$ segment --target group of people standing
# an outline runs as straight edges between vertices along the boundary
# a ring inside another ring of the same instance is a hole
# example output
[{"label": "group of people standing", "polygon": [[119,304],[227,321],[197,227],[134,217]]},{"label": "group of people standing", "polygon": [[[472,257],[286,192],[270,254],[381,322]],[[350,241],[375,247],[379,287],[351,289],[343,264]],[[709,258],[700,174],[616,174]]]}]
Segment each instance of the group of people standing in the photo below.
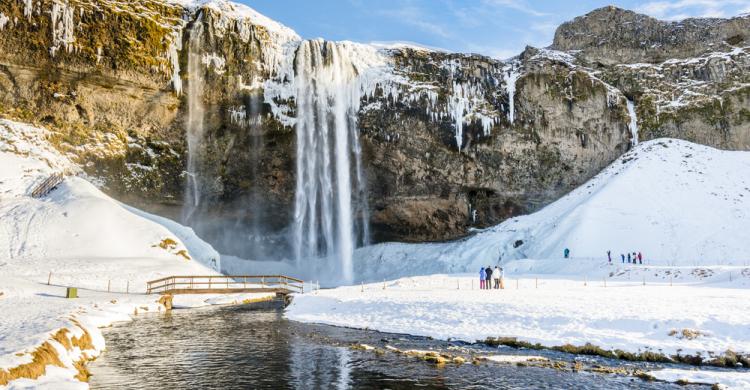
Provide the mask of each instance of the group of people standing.
[{"label": "group of people standing", "polygon": [[487,268],[482,267],[479,272],[480,276],[480,289],[486,289],[488,290],[493,289],[493,280],[494,282],[494,289],[504,289],[504,279],[503,281],[504,274],[503,267],[495,266],[494,270],[489,266],[485,267]]},{"label": "group of people standing", "polygon": [[[643,265],[643,257],[641,252],[632,252],[632,256],[631,253],[621,254],[621,260],[624,265],[627,259],[627,263],[638,264]],[[612,262],[611,251],[607,251],[608,260],[611,265]]]}]

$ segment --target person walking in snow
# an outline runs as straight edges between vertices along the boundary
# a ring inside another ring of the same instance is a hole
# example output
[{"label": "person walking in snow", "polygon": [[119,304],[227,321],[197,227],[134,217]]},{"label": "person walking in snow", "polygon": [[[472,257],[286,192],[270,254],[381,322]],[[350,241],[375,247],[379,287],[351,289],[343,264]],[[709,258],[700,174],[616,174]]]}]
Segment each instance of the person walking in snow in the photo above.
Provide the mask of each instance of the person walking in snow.
[{"label": "person walking in snow", "polygon": [[625,262],[625,255],[623,254],[621,254],[621,260],[624,265]]},{"label": "person walking in snow", "polygon": [[498,277],[499,281],[499,287],[500,289],[504,289],[504,271],[502,267],[500,268],[499,269],[499,273]]},{"label": "person walking in snow", "polygon": [[480,276],[480,289],[484,289],[485,279],[485,269],[483,266],[480,270],[479,274]]},{"label": "person walking in snow", "polygon": [[569,258],[570,252],[571,251],[567,248],[565,248],[564,251],[564,257],[565,259]]},{"label": "person walking in snow", "polygon": [[496,266],[492,273],[494,281],[494,289],[499,289],[500,287],[500,279],[501,275],[499,266]]},{"label": "person walking in snow", "polygon": [[630,265],[631,261],[631,255],[629,252],[627,255],[627,261]]},{"label": "person walking in snow", "polygon": [[611,265],[612,261],[611,252],[609,249],[607,252],[608,260],[608,261]]},{"label": "person walking in snow", "polygon": [[633,255],[632,260],[633,260],[633,264],[637,264],[637,256],[636,252],[632,252],[634,253],[631,255]]},{"label": "person walking in snow", "polygon": [[492,288],[492,274],[493,272],[491,267],[489,266],[488,265],[485,271],[485,285],[486,289],[491,290]]},{"label": "person walking in snow", "polygon": [[638,252],[638,255],[637,255],[639,263],[640,264],[642,265],[642,256],[641,252]]}]

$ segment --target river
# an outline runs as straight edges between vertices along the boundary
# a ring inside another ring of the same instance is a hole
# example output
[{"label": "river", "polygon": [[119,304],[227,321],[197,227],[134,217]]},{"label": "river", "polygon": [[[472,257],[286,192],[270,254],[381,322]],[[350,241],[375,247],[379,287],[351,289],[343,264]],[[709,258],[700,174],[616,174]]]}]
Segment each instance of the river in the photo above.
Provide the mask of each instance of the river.
[{"label": "river", "polygon": [[[585,372],[559,371],[551,368],[527,367],[490,363],[436,366],[416,358],[390,352],[382,354],[349,348],[352,344],[364,343],[379,347],[389,345],[402,349],[432,349],[472,355],[493,353],[542,355],[551,359],[572,362],[576,359],[590,366],[595,364],[634,367],[633,363],[577,356],[551,351],[526,351],[503,347],[499,349],[481,345],[431,340],[426,338],[299,323],[284,319],[281,308],[238,306],[173,311],[167,314],[149,314],[104,330],[107,349],[101,357],[89,365],[92,375],[90,383],[92,389],[323,389],[345,388],[366,389],[523,389],[535,388],[556,389],[623,389],[636,387],[646,389],[673,389],[708,388],[701,386],[679,386],[666,383],[645,381],[635,377]],[[654,364],[636,363],[641,368],[654,368]]]}]

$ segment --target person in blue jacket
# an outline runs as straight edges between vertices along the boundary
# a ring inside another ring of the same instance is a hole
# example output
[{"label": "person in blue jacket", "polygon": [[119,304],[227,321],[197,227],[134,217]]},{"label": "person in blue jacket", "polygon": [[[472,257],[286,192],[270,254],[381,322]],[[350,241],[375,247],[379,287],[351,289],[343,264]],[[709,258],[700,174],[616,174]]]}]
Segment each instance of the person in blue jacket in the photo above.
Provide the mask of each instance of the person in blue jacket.
[{"label": "person in blue jacket", "polygon": [[485,281],[485,275],[486,277],[485,268],[481,266],[479,274],[480,276],[480,289],[484,289]]}]

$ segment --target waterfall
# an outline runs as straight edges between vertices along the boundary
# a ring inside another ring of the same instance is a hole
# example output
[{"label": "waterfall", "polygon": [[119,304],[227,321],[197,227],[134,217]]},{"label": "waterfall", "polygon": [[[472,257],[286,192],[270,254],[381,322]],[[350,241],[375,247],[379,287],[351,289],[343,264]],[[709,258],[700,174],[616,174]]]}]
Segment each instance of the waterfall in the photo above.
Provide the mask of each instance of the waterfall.
[{"label": "waterfall", "polygon": [[507,76],[505,80],[507,85],[506,88],[508,95],[508,119],[512,126],[514,122],[515,116],[515,103],[514,101],[516,89],[516,83],[520,74],[517,69],[511,68],[508,72]]},{"label": "waterfall", "polygon": [[638,144],[638,134],[639,130],[637,120],[637,116],[635,110],[634,103],[631,99],[627,99],[627,110],[629,114],[630,121],[629,122],[629,128],[631,132],[631,144],[634,146]]},{"label": "waterfall", "polygon": [[366,191],[364,187],[358,131],[356,124],[361,94],[357,69],[352,61],[355,56],[347,45],[319,40],[302,41],[296,51],[294,67],[296,112],[296,183],[293,231],[293,246],[297,263],[312,258],[338,258],[338,263],[333,265],[338,268],[342,282],[352,282],[352,255],[357,242],[367,242]]},{"label": "waterfall", "polygon": [[188,113],[186,124],[186,134],[188,150],[187,157],[187,182],[182,217],[184,223],[188,224],[200,204],[202,187],[201,178],[198,171],[198,165],[200,149],[204,135],[204,109],[202,99],[205,82],[204,78],[201,52],[204,28],[200,14],[194,22],[189,32],[188,55],[188,87],[187,91]]},{"label": "waterfall", "polygon": [[260,98],[256,93],[250,96],[250,118],[245,121],[249,126],[251,137],[251,148],[250,152],[251,160],[251,169],[250,176],[253,183],[250,194],[248,208],[252,217],[250,229],[250,237],[252,237],[251,250],[254,259],[261,259],[266,257],[267,253],[263,240],[266,232],[261,222],[266,219],[263,197],[261,193],[260,183],[262,173],[260,168],[264,151],[264,144],[263,135],[260,118],[261,114],[260,109],[261,105]]}]

